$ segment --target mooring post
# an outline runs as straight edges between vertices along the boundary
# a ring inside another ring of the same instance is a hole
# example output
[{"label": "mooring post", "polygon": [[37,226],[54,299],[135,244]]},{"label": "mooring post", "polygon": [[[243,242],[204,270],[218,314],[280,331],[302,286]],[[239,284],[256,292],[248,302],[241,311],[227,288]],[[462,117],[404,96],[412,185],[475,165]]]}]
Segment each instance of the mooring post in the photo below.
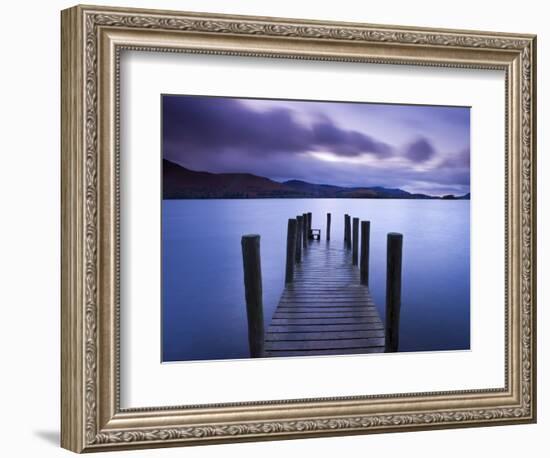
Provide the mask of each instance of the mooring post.
[{"label": "mooring post", "polygon": [[359,218],[355,217],[353,219],[353,239],[352,260],[352,264],[354,265],[358,265],[359,242]]},{"label": "mooring post", "polygon": [[312,213],[310,212],[308,212],[308,238],[310,233],[310,232],[312,228]]},{"label": "mooring post", "polygon": [[327,213],[327,220],[326,235],[326,239],[327,241],[330,240],[331,221],[331,213]]},{"label": "mooring post", "polygon": [[401,302],[402,264],[402,250],[403,236],[399,233],[389,233],[387,236],[387,267],[386,290],[386,323],[385,346],[386,352],[397,352],[399,345],[399,327]]},{"label": "mooring post", "polygon": [[347,249],[351,248],[351,224],[350,217],[347,213],[345,216],[345,245]]},{"label": "mooring post", "polygon": [[296,219],[288,219],[287,236],[287,243],[286,264],[285,283],[291,283],[293,280],[294,268],[296,252],[296,229],[297,223]]},{"label": "mooring post", "polygon": [[262,281],[261,270],[260,239],[259,235],[252,234],[242,236],[241,242],[243,262],[245,294],[247,312],[248,330],[248,335],[250,355],[253,358],[261,357],[263,353],[264,337],[263,303],[262,298]]},{"label": "mooring post", "polygon": [[302,216],[302,227],[303,235],[302,240],[304,249],[304,251],[307,246],[307,213],[303,213]]},{"label": "mooring post", "polygon": [[302,244],[303,228],[302,230],[303,222],[303,217],[301,216],[297,216],[296,218],[297,222],[296,233],[295,255],[295,259],[296,263],[301,263]]},{"label": "mooring post", "polygon": [[307,229],[307,220],[308,216],[307,213],[303,213],[302,218],[302,229],[303,231],[302,236],[303,248],[305,249],[307,245],[307,240],[308,236]]},{"label": "mooring post", "polygon": [[360,262],[360,279],[361,283],[368,286],[369,282],[369,267],[370,245],[370,221],[361,221],[361,239]]},{"label": "mooring post", "polygon": [[348,214],[345,214],[344,217],[344,237],[345,247],[347,244],[347,222]]}]

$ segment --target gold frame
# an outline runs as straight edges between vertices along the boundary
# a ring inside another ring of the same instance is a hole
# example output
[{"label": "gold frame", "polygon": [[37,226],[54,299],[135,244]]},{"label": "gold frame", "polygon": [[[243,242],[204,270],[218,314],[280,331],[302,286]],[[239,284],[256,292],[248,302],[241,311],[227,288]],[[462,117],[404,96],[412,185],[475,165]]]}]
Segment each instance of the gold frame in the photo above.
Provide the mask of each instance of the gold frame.
[{"label": "gold frame", "polygon": [[[62,11],[62,403],[61,445],[75,452],[291,438],[535,422],[536,415],[536,237],[535,165],[536,36],[527,35],[404,27],[87,6],[78,6]],[[506,190],[505,248],[506,270],[505,388],[499,389],[294,400],[123,410],[119,406],[118,359],[118,61],[122,49],[238,55],[504,70],[506,75]]]}]

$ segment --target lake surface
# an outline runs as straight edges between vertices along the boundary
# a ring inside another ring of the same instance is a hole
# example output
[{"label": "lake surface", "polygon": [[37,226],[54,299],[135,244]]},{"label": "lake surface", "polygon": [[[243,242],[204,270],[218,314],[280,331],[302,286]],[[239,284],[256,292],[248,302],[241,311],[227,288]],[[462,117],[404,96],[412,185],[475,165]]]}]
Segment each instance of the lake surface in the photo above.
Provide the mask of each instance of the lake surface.
[{"label": "lake surface", "polygon": [[371,221],[370,290],[381,317],[385,319],[386,233],[400,231],[403,235],[403,262],[400,351],[424,351],[470,349],[470,201],[420,200],[328,199],[241,199],[235,200],[163,200],[162,231],[162,340],[163,361],[231,359],[248,357],[247,324],[242,268],[241,235],[253,233],[260,233],[265,326],[269,324],[284,286],[287,219],[308,211],[313,213],[312,228],[320,228],[324,239],[327,212],[332,213],[331,243],[343,243],[344,213]]}]

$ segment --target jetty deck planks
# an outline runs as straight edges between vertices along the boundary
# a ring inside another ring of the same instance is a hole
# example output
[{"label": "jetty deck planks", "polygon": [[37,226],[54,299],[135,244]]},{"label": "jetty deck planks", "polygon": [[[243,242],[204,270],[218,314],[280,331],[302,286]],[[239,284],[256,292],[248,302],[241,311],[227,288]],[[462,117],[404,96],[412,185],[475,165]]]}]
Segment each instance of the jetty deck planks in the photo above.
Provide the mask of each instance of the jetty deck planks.
[{"label": "jetty deck planks", "polygon": [[358,267],[352,264],[352,252],[338,243],[318,240],[309,242],[303,252],[301,262],[295,266],[293,281],[286,285],[265,336],[264,349],[264,356],[273,357],[355,354],[384,352],[385,338],[384,326],[370,294],[368,287],[360,283],[360,272]]}]

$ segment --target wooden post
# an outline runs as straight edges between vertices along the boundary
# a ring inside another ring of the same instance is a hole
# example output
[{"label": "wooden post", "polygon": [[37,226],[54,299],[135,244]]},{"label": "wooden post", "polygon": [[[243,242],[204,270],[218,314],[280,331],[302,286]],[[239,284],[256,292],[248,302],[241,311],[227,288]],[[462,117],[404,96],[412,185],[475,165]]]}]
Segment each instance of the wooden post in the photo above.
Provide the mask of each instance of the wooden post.
[{"label": "wooden post", "polygon": [[301,261],[302,245],[303,227],[302,229],[303,223],[303,217],[301,216],[297,216],[296,218],[297,222],[296,235],[296,242],[295,259],[296,263],[300,263]]},{"label": "wooden post", "polygon": [[346,232],[347,226],[347,219],[348,215],[346,213],[344,216],[344,241],[346,245],[347,239],[347,230]]},{"label": "wooden post", "polygon": [[326,235],[326,239],[327,241],[330,240],[331,221],[331,213],[327,213],[327,222]]},{"label": "wooden post", "polygon": [[287,236],[287,243],[286,264],[285,283],[291,283],[293,280],[294,269],[296,248],[296,227],[297,223],[296,219],[288,219]]},{"label": "wooden post", "polygon": [[345,216],[345,229],[344,234],[345,246],[348,250],[351,246],[351,228],[350,217],[347,213]]},{"label": "wooden post", "polygon": [[302,228],[303,232],[302,236],[303,248],[305,249],[307,245],[308,236],[307,225],[307,220],[308,216],[305,212],[302,216]]},{"label": "wooden post", "polygon": [[360,279],[361,283],[368,286],[369,282],[369,267],[370,245],[370,221],[361,221],[361,241],[360,264]]},{"label": "wooden post", "polygon": [[247,313],[248,329],[248,334],[250,354],[252,358],[261,357],[263,353],[264,337],[263,303],[262,298],[262,283],[261,268],[260,245],[260,235],[242,235],[241,243],[243,260],[244,280]]},{"label": "wooden post", "polygon": [[310,233],[310,232],[312,228],[312,213],[310,212],[308,212],[308,238]]},{"label": "wooden post", "polygon": [[386,352],[397,352],[399,345],[399,329],[401,298],[402,255],[402,246],[403,238],[402,234],[396,233],[389,233],[387,236],[387,267],[386,290],[386,323],[385,346]]},{"label": "wooden post", "polygon": [[359,242],[359,218],[354,217],[353,220],[353,234],[352,257],[352,264],[354,265],[358,265]]}]

